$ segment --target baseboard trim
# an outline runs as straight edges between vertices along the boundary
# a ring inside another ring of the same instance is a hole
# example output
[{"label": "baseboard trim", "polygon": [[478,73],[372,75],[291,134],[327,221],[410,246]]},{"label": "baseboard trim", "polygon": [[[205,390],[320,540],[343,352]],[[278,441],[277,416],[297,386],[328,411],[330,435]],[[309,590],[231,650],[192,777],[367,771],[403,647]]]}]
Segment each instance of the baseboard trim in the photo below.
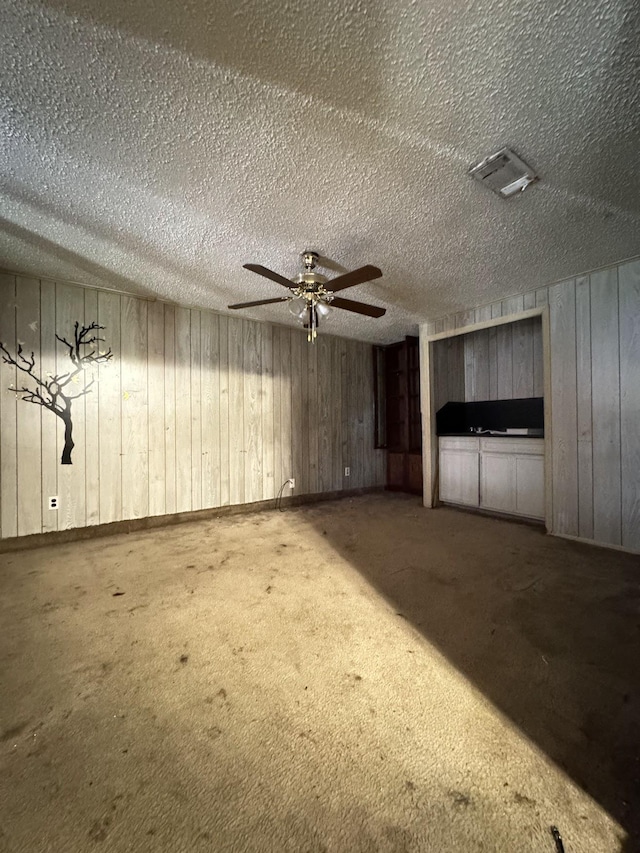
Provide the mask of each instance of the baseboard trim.
[{"label": "baseboard trim", "polygon": [[[221,517],[274,510],[275,506],[275,499],[263,501],[209,508],[200,510],[125,520],[84,527],[61,530],[4,539],[0,541],[0,553],[5,553],[26,550],[126,533],[148,530],[189,522],[213,519]],[[383,485],[283,497],[282,507],[291,507],[384,491]]]},{"label": "baseboard trim", "polygon": [[603,549],[612,550],[636,556],[640,555],[640,550],[635,550],[624,546],[612,544],[604,543],[588,538],[553,532],[551,532],[550,535],[580,544]]}]

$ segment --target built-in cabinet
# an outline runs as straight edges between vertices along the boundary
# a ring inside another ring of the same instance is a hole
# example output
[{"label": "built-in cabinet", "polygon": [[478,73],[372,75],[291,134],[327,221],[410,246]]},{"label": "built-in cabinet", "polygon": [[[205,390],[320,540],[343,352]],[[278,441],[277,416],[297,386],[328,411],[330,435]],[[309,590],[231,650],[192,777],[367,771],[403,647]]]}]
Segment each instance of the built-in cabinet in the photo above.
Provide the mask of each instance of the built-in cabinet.
[{"label": "built-in cabinet", "polygon": [[439,441],[439,494],[441,501],[537,519],[544,520],[544,439],[534,438],[481,438],[473,436],[442,436]]},{"label": "built-in cabinet", "polygon": [[383,347],[375,347],[374,354],[375,361],[381,365],[376,374],[376,423],[379,423],[381,410],[384,418],[384,442],[375,445],[387,449],[387,488],[390,489],[422,494],[422,441],[420,399],[420,375],[418,337],[407,336],[404,341]]},{"label": "built-in cabinet", "polygon": [[480,470],[479,463],[479,439],[470,437],[444,437],[440,439],[439,494],[442,501],[478,507],[479,503]]}]

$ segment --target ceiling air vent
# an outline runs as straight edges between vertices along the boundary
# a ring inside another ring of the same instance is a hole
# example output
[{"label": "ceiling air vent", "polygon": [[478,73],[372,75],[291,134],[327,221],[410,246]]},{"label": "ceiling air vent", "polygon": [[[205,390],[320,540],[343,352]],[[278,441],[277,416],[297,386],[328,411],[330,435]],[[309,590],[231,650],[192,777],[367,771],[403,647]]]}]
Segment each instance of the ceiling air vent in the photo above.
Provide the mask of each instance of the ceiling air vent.
[{"label": "ceiling air vent", "polygon": [[504,148],[496,153],[486,158],[469,170],[469,174],[503,198],[508,198],[525,189],[538,178],[535,171],[514,154],[510,149]]}]

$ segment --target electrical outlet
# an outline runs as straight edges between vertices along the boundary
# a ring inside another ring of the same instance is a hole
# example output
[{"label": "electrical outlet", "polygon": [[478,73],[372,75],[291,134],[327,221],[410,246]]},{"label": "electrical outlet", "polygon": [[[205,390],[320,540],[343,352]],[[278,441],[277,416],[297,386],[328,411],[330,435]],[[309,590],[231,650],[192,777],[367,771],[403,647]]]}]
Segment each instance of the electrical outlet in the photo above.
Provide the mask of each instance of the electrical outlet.
[{"label": "electrical outlet", "polygon": [[350,466],[349,468],[348,466],[344,468],[344,475],[345,477],[349,477],[350,475]]},{"label": "electrical outlet", "polygon": [[48,500],[49,509],[52,510],[57,510],[59,507],[59,500],[58,496],[51,496]]},{"label": "electrical outlet", "polygon": [[289,483],[290,487],[292,490],[295,489],[295,478],[289,478]]}]

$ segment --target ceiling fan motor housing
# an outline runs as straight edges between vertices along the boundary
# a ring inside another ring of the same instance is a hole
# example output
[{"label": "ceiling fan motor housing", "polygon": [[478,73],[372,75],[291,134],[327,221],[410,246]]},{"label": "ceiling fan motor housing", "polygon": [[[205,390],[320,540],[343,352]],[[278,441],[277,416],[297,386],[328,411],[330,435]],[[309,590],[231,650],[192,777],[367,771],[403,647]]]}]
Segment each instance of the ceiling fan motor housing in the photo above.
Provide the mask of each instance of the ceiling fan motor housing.
[{"label": "ceiling fan motor housing", "polygon": [[318,288],[326,283],[328,279],[323,275],[310,271],[306,271],[297,275],[298,286],[303,287],[306,292],[315,292]]}]

